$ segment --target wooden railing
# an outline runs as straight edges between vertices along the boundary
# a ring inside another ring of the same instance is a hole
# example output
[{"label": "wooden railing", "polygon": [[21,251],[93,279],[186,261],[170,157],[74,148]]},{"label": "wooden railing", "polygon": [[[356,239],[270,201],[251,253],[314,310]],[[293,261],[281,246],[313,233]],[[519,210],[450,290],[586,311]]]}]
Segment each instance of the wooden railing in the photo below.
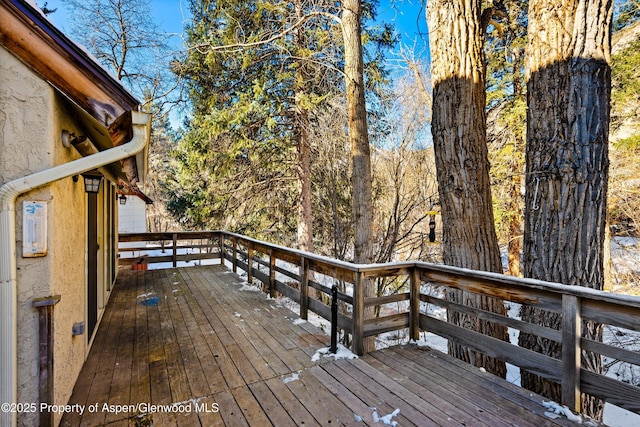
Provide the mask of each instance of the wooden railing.
[{"label": "wooden railing", "polygon": [[[597,291],[583,288],[419,262],[409,262],[369,265],[358,265],[267,243],[229,232],[207,232],[129,234],[120,236],[120,242],[149,242],[150,246],[137,245],[133,248],[122,248],[121,264],[150,264],[164,261],[174,267],[186,261],[229,263],[234,272],[244,270],[248,282],[260,281],[272,296],[280,293],[299,304],[300,318],[307,319],[309,310],[330,321],[331,307],[327,302],[334,282],[341,285],[338,295],[342,308],[337,320],[338,327],[351,334],[353,352],[362,355],[364,338],[391,331],[408,329],[410,339],[418,340],[422,331],[435,334],[562,384],[562,403],[575,411],[579,411],[580,393],[586,393],[633,412],[640,413],[640,384],[632,384],[588,370],[580,366],[581,352],[587,351],[603,355],[610,364],[617,363],[626,364],[640,376],[640,352],[584,338],[580,333],[583,322],[593,321],[624,334],[640,333],[640,298]],[[561,358],[554,358],[448,323],[445,316],[433,315],[434,308],[459,312],[561,343],[563,349]],[[522,321],[516,316],[510,317],[455,303],[444,298],[446,290],[451,288],[497,298],[504,301],[559,313],[562,317],[561,330],[554,329]],[[381,278],[396,278],[407,284],[397,294],[365,299],[364,287]],[[391,304],[396,307],[395,313],[368,319],[364,317],[365,307],[382,307]],[[309,298],[309,289],[316,289],[316,298]],[[158,256],[148,255],[150,247]]]},{"label": "wooden railing", "polygon": [[198,262],[205,260],[220,259],[221,251],[219,245],[221,232],[192,232],[166,233],[132,233],[119,235],[119,266],[126,266],[131,265],[135,269],[145,269],[151,264],[165,264],[161,266],[174,267],[183,266],[187,263]]}]

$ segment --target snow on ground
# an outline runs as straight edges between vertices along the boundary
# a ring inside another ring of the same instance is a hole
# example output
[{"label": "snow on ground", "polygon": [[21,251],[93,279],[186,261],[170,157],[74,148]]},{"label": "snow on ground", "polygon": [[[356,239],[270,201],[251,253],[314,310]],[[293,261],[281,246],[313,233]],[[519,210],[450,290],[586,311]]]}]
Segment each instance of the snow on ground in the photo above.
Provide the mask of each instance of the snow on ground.
[{"label": "snow on ground", "polygon": [[[125,251],[121,252],[120,255],[121,259],[136,258],[143,259],[164,256],[171,254],[171,248],[164,249],[159,245],[153,245],[149,244],[145,250]],[[204,260],[182,261],[177,261],[177,267],[187,267],[197,265],[208,265],[219,264],[219,259],[202,259]],[[150,263],[146,265],[148,270],[157,269],[168,269],[173,268],[172,262],[166,262],[162,263]],[[189,254],[199,254],[202,252],[197,248],[178,248],[177,255]],[[118,245],[122,248],[126,247],[125,243],[121,243]]]},{"label": "snow on ground", "polygon": [[611,252],[612,262],[617,272],[628,273],[639,271],[640,261],[640,239],[632,237],[627,237],[617,236],[611,239]]},{"label": "snow on ground", "polygon": [[261,291],[259,287],[252,285],[251,285],[247,282],[241,283],[242,286],[239,289],[239,291],[252,292],[259,292]]},{"label": "snow on ground", "polygon": [[603,420],[605,424],[609,427],[635,427],[640,426],[640,415],[623,409],[611,404],[606,404],[604,410]]}]

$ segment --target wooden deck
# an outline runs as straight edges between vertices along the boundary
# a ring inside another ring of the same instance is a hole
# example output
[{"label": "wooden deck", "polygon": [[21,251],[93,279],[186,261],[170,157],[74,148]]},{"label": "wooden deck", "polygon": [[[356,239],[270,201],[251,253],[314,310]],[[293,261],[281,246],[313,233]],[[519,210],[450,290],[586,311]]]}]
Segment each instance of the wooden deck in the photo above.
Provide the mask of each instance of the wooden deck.
[{"label": "wooden deck", "polygon": [[71,412],[65,414],[60,426],[245,426],[293,426],[376,425],[374,411],[381,417],[399,411],[392,419],[400,426],[517,426],[532,427],[574,425],[565,418],[551,419],[545,416],[542,398],[438,352],[410,345],[384,349],[353,360],[338,360],[322,357],[316,363],[311,360],[318,349],[329,345],[329,337],[309,323],[293,322],[298,316],[262,293],[249,291],[240,278],[221,265],[175,269],[121,272],[88,358],[68,404],[84,405],[85,413]]}]

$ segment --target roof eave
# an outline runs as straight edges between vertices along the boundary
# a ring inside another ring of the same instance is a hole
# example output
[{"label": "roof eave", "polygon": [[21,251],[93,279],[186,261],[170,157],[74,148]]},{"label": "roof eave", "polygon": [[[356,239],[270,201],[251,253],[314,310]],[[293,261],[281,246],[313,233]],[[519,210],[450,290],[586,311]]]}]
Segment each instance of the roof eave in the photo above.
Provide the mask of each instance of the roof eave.
[{"label": "roof eave", "polygon": [[0,42],[51,84],[67,95],[82,108],[106,126],[126,111],[137,110],[140,103],[122,84],[96,62],[94,58],[61,32],[47,19],[30,5],[22,0],[0,0],[0,38]]},{"label": "roof eave", "polygon": [[[139,110],[140,103],[122,84],[97,62],[92,55],[61,32],[38,10],[23,0],[0,0],[0,43],[15,55],[24,63],[104,127],[108,128],[125,113]],[[144,180],[146,149],[141,154],[126,161],[131,169],[137,172],[136,178],[131,184]],[[115,147],[127,141],[112,140]]]}]

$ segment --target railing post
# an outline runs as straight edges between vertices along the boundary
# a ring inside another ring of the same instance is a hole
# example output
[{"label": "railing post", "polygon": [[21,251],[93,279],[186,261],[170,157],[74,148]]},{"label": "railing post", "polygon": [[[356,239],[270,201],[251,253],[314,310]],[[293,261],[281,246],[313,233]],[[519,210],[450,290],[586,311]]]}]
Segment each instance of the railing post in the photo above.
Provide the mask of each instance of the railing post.
[{"label": "railing post", "polygon": [[363,285],[364,281],[363,273],[359,271],[355,273],[353,297],[353,324],[352,351],[359,356],[364,355],[364,339],[363,335],[364,331],[364,292],[365,290]]},{"label": "railing post", "polygon": [[331,305],[331,337],[330,352],[336,355],[337,349],[337,334],[338,312],[338,290],[337,285],[334,284],[331,289],[331,298],[332,296]]},{"label": "railing post", "polygon": [[275,298],[275,291],[276,283],[275,285],[276,269],[276,259],[273,253],[273,248],[271,248],[269,252],[270,261],[269,268],[269,295],[271,298]]},{"label": "railing post", "polygon": [[420,339],[420,287],[421,283],[420,276],[420,269],[414,266],[410,271],[410,303],[409,322],[410,336],[412,340],[417,341]]},{"label": "railing post", "polygon": [[248,276],[248,283],[253,283],[253,269],[252,264],[253,266],[253,261],[254,251],[252,242],[248,242],[248,266],[247,270]]},{"label": "railing post", "polygon": [[562,403],[574,412],[580,412],[581,403],[580,380],[582,323],[580,301],[578,297],[573,295],[563,294],[562,299],[562,377],[561,393]]},{"label": "railing post", "polygon": [[232,269],[234,273],[237,273],[237,237],[234,236],[232,239],[233,243],[232,263]]},{"label": "railing post", "polygon": [[218,235],[218,241],[220,260],[220,264],[224,265],[225,261],[224,246],[224,237],[223,233],[220,232]]},{"label": "railing post", "polygon": [[[54,314],[54,307],[61,299],[61,295],[56,295],[50,297],[34,299],[32,303],[33,307],[38,309],[39,315],[39,403],[54,404],[54,338],[53,334]],[[46,427],[53,426],[54,411],[41,411],[39,425]]]},{"label": "railing post", "polygon": [[306,257],[302,256],[300,268],[301,268],[300,274],[301,278],[300,283],[300,318],[306,320],[308,319],[308,293],[309,271],[309,263]]},{"label": "railing post", "polygon": [[177,233],[175,233],[174,232],[172,242],[173,240],[172,254],[172,258],[173,268],[176,268],[177,266]]}]

